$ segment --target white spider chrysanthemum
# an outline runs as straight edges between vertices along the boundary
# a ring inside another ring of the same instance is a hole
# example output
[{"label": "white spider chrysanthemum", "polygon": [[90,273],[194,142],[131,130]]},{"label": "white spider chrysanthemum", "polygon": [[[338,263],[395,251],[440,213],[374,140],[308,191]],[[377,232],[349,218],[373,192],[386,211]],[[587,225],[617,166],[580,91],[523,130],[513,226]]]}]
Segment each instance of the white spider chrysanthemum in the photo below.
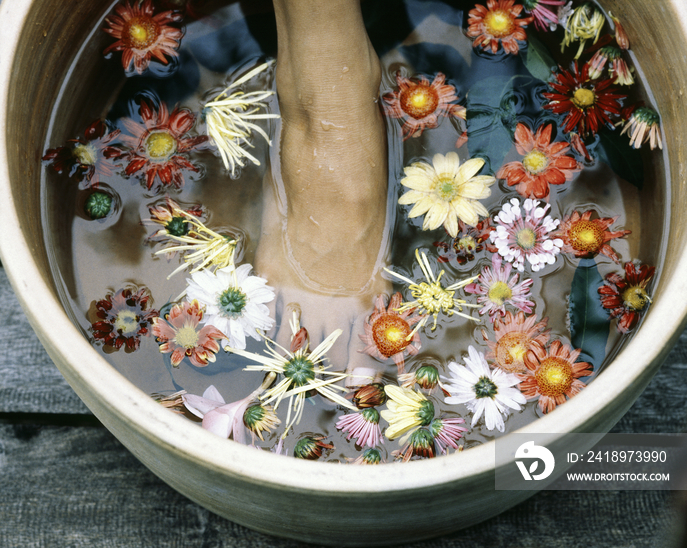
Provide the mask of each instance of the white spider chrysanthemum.
[{"label": "white spider chrysanthemum", "polygon": [[471,427],[475,426],[480,417],[484,415],[487,429],[492,430],[496,429],[503,432],[505,428],[504,419],[514,410],[519,411],[526,402],[526,398],[515,385],[519,384],[520,380],[516,375],[507,373],[498,368],[491,370],[483,354],[477,351],[473,346],[468,346],[469,357],[464,358],[465,365],[460,365],[455,362],[451,362],[447,365],[451,373],[451,377],[440,376],[443,381],[442,388],[452,395],[444,399],[447,404],[465,404],[473,414]]},{"label": "white spider chrysanthemum", "polygon": [[292,331],[291,349],[286,349],[266,337],[266,347],[265,354],[258,354],[246,351],[241,348],[227,347],[226,350],[258,363],[248,366],[243,370],[266,372],[273,375],[278,374],[284,377],[259,397],[264,404],[274,403],[275,412],[283,398],[290,398],[284,434],[285,437],[293,424],[298,424],[301,418],[307,393],[314,390],[331,401],[352,410],[357,408],[335,391],[347,392],[347,388],[335,384],[349,376],[346,372],[329,371],[329,366],[323,365],[327,353],[342,333],[342,329],[337,329],[328,336],[313,350],[309,350],[307,331],[301,327],[296,312],[289,323]]},{"label": "white spider chrysanthemum", "polygon": [[265,303],[271,302],[275,297],[274,288],[267,286],[264,278],[249,275],[252,268],[250,264],[245,264],[235,268],[234,266],[218,269],[213,272],[202,270],[191,273],[192,278],[187,280],[186,299],[190,302],[196,300],[206,307],[204,321],[205,325],[213,325],[228,338],[222,341],[222,348],[229,346],[242,349],[246,348],[246,335],[260,341],[260,333],[272,328],[275,322],[269,315],[269,310]]},{"label": "white spider chrysanthemum", "polygon": [[203,110],[205,117],[208,135],[218,148],[226,169],[234,174],[237,164],[240,168],[245,165],[244,159],[248,159],[256,165],[260,165],[260,161],[248,152],[245,147],[253,147],[249,140],[253,132],[259,133],[271,146],[271,141],[265,131],[253,121],[259,120],[279,118],[278,114],[264,112],[260,113],[260,109],[266,109],[265,100],[274,95],[275,91],[267,90],[245,92],[235,89],[274,64],[273,60],[255,68],[231,84],[212,100],[205,104]]}]

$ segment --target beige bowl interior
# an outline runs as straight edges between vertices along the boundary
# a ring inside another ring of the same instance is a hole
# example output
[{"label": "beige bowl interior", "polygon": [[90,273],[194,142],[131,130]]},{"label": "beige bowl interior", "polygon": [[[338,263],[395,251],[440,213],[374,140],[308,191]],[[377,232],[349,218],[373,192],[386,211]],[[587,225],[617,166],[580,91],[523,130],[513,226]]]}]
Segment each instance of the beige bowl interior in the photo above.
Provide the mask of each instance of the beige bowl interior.
[{"label": "beige bowl interior", "polygon": [[[90,345],[71,323],[59,301],[58,290],[50,274],[48,255],[62,250],[45,250],[43,232],[61,227],[42,227],[40,208],[45,199],[39,193],[42,155],[52,108],[66,72],[87,32],[108,10],[110,2],[92,1],[66,5],[56,0],[5,0],[0,6],[3,46],[0,50],[0,220],[0,248],[3,264],[34,329],[68,382],[100,420],[153,472],[191,499],[225,517],[261,531],[320,543],[369,545],[414,540],[440,534],[482,521],[525,499],[532,492],[494,491],[494,446],[492,442],[460,454],[425,461],[370,467],[316,463],[280,457],[223,440],[162,408],[112,368]],[[556,438],[566,432],[606,432],[625,412],[648,383],[685,324],[687,312],[686,191],[683,169],[687,120],[684,94],[687,87],[687,6],[680,0],[657,2],[610,0],[601,2],[606,10],[621,16],[661,112],[670,160],[667,167],[673,179],[667,195],[644,204],[648,215],[669,208],[672,220],[667,237],[667,257],[649,312],[638,334],[591,385],[568,403],[520,431],[550,433]],[[667,230],[659,221],[654,230]],[[431,516],[431,528],[422,525]],[[661,182],[664,173],[653,174]]]}]

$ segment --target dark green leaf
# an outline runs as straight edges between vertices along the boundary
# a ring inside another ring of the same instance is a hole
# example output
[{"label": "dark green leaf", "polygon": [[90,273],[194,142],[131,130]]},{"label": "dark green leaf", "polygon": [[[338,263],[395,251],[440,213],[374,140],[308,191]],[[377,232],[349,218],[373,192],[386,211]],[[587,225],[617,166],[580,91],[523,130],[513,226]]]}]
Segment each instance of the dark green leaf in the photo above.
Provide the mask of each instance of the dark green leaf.
[{"label": "dark green leaf", "polygon": [[642,188],[644,176],[644,168],[642,156],[639,150],[633,149],[629,144],[629,138],[625,135],[621,136],[618,131],[601,131],[599,134],[599,144],[597,151],[600,160],[606,163],[618,176],[627,181],[639,189]]},{"label": "dark green leaf", "polygon": [[574,348],[582,350],[579,360],[588,362],[593,364],[596,371],[606,356],[606,346],[609,334],[610,322],[607,311],[602,307],[597,288],[604,282],[593,259],[582,259],[574,274],[569,301],[569,307],[571,342]]},{"label": "dark green leaf", "polygon": [[552,70],[557,64],[551,56],[545,46],[534,36],[530,33],[528,36],[528,44],[527,49],[523,54],[523,61],[526,67],[532,76],[542,81],[547,82],[551,78]]}]

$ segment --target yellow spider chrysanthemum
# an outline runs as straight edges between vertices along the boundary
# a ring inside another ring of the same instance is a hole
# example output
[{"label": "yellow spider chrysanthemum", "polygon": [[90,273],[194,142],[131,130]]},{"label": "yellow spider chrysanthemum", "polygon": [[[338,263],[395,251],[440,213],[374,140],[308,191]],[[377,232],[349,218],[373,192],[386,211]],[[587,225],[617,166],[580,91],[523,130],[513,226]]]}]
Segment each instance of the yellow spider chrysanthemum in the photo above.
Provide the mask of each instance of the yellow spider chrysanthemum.
[{"label": "yellow spider chrysanthemum", "polygon": [[605,23],[605,19],[602,12],[589,3],[585,3],[576,8],[568,19],[565,26],[565,36],[561,48],[561,52],[575,41],[581,42],[574,58],[578,59],[583,51],[587,40],[593,39],[593,44],[597,41]]},{"label": "yellow spider chrysanthemum", "polygon": [[490,186],[496,181],[493,176],[476,176],[486,162],[480,158],[470,159],[461,165],[458,155],[453,151],[445,155],[437,154],[433,157],[432,165],[424,162],[415,162],[404,169],[405,176],[400,183],[410,189],[399,200],[399,204],[405,205],[414,204],[408,215],[410,219],[425,214],[423,230],[434,230],[443,224],[447,232],[454,238],[458,232],[458,219],[471,226],[475,226],[479,220],[479,216],[488,217],[488,211],[478,200],[489,197],[491,193]]},{"label": "yellow spider chrysanthemum", "polygon": [[264,101],[276,93],[268,90],[249,92],[235,90],[240,86],[275,63],[270,61],[255,68],[231,84],[212,100],[205,104],[203,111],[206,119],[207,133],[218,148],[226,169],[231,171],[233,176],[237,165],[241,167],[245,165],[244,159],[248,159],[256,165],[260,165],[260,161],[248,152],[244,146],[253,147],[249,140],[253,131],[259,134],[271,145],[269,137],[263,129],[252,121],[257,120],[279,118],[279,114],[265,113],[259,113],[260,109],[267,109]]}]

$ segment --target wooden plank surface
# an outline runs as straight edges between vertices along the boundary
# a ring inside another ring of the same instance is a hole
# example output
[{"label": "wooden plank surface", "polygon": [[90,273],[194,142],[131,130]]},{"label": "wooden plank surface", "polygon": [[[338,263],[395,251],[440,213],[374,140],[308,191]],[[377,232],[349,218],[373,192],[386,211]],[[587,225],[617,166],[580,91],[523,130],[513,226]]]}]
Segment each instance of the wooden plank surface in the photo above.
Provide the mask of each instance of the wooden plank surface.
[{"label": "wooden plank surface", "polygon": [[[217,517],[178,494],[149,472],[104,428],[83,425],[87,411],[51,363],[21,312],[3,271],[0,268],[0,494],[0,547],[113,548],[142,547],[261,547],[306,548],[304,544],[257,533]],[[430,541],[410,544],[405,548],[560,547],[634,548],[671,546],[667,538],[674,521],[672,494],[664,492],[553,492],[541,492],[522,504],[482,524]],[[687,330],[647,390],[614,429],[618,432],[687,432]],[[418,527],[431,527],[431,516],[418,516]]]}]

